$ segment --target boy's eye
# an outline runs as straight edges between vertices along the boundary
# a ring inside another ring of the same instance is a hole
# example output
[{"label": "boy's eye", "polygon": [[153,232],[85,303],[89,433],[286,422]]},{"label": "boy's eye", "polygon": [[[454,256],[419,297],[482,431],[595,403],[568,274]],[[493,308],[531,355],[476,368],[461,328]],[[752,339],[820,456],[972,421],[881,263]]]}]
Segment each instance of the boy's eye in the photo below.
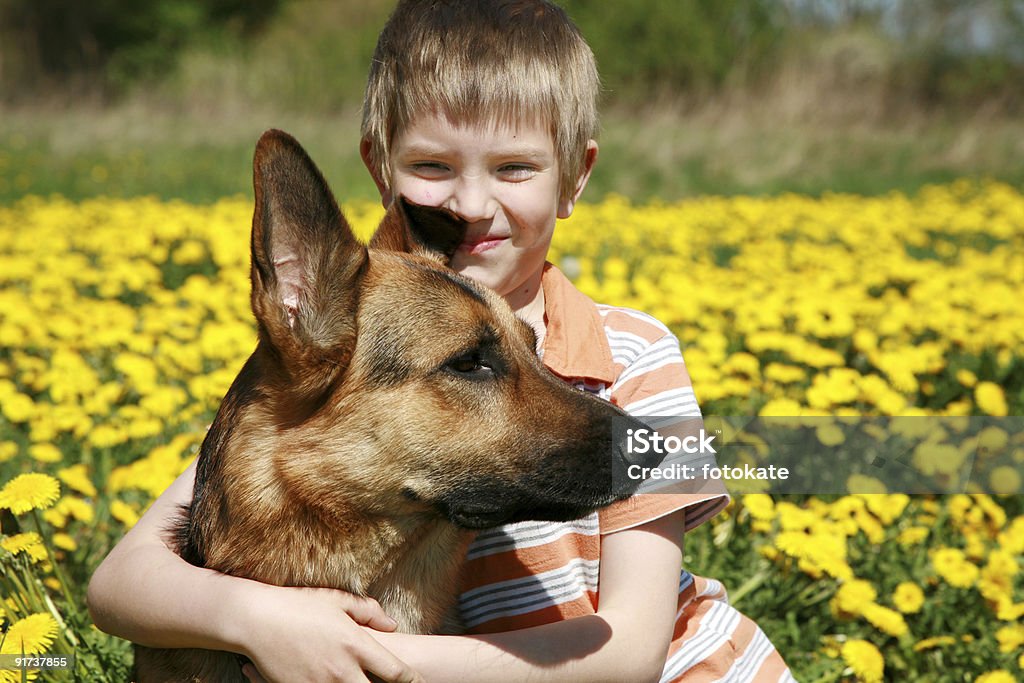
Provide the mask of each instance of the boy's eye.
[{"label": "boy's eye", "polygon": [[532,166],[524,164],[507,164],[499,168],[499,173],[503,178],[511,180],[523,180],[531,178],[536,173],[536,169]]},{"label": "boy's eye", "polygon": [[417,162],[410,165],[414,172],[419,175],[427,177],[435,177],[443,175],[449,172],[448,166],[439,162]]}]

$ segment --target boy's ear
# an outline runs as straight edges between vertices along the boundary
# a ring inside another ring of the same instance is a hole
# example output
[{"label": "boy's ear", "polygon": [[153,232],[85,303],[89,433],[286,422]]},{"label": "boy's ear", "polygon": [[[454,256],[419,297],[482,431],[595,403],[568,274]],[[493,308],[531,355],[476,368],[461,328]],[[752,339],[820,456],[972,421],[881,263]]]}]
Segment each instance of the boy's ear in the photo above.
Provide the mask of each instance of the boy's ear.
[{"label": "boy's ear", "polygon": [[360,155],[363,162],[371,176],[381,196],[382,204],[386,209],[392,202],[392,194],[388,185],[381,176],[381,170],[380,165],[374,162],[371,152],[372,148],[371,141],[367,138],[363,138],[360,143]]},{"label": "boy's ear", "polygon": [[418,205],[400,195],[391,205],[369,243],[369,248],[408,253],[432,259],[447,266],[465,237],[466,223],[448,209]]},{"label": "boy's ear", "polygon": [[576,204],[588,181],[597,158],[598,154],[598,143],[594,140],[589,140],[585,152],[583,167],[581,173],[571,196],[560,198],[559,203],[557,217],[563,219],[570,217]]}]

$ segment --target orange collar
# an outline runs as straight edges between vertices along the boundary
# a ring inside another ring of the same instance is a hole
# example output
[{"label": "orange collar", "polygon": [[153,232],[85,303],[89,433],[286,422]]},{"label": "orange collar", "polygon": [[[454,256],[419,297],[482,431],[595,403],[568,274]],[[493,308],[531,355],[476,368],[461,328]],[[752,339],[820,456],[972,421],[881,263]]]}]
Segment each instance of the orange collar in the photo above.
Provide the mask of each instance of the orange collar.
[{"label": "orange collar", "polygon": [[602,319],[594,302],[575,287],[558,268],[547,262],[542,272],[546,329],[543,347],[543,363],[554,373],[564,379],[592,379],[607,385],[614,381],[616,374]]}]

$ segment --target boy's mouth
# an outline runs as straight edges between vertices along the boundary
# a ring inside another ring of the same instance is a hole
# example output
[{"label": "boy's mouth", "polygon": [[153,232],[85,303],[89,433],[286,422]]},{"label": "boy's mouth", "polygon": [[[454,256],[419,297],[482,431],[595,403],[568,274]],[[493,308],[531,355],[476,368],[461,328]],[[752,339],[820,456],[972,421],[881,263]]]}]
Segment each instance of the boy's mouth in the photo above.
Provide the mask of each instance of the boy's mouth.
[{"label": "boy's mouth", "polygon": [[506,236],[480,235],[478,236],[467,236],[459,246],[459,251],[473,255],[477,255],[495,248],[508,239]]}]

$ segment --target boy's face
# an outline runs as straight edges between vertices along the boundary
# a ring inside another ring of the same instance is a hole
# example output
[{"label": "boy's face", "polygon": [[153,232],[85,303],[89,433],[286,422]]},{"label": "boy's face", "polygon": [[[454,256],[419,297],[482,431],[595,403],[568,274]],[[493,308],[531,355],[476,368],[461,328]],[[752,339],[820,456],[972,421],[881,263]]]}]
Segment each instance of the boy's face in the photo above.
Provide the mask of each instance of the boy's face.
[{"label": "boy's face", "polygon": [[[454,269],[492,288],[515,305],[514,300],[531,295],[523,289],[537,286],[557,218],[567,218],[588,174],[584,174],[577,192],[570,198],[559,198],[559,171],[551,131],[540,125],[464,124],[451,122],[445,116],[432,114],[419,117],[392,141],[390,187],[381,189],[385,205],[399,194],[418,204],[445,207],[469,223],[466,238],[451,261]],[[596,144],[588,160],[596,154]]]}]

